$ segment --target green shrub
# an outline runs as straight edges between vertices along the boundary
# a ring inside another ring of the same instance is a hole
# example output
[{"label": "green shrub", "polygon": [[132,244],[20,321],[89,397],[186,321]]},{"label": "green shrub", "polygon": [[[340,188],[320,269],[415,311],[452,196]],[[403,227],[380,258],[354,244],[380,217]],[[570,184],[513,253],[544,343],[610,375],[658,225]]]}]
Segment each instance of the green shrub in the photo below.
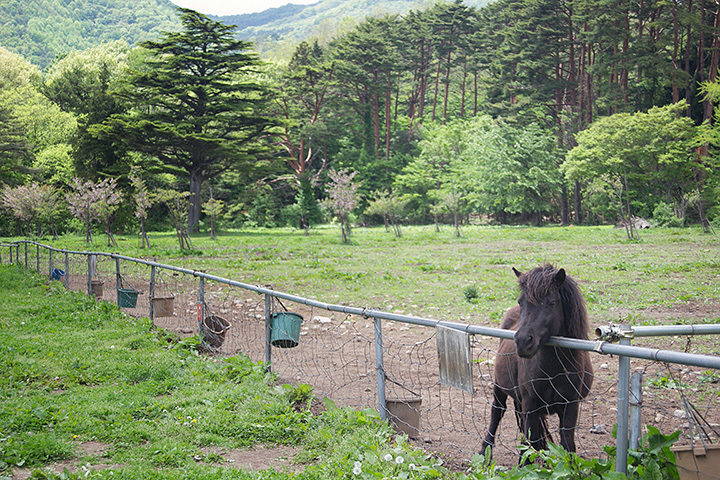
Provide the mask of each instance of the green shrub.
[{"label": "green shrub", "polygon": [[677,217],[671,205],[664,202],[658,203],[653,211],[653,223],[659,227],[671,227],[675,228],[683,226],[683,220]]},{"label": "green shrub", "polygon": [[476,303],[479,298],[479,293],[478,288],[474,285],[467,285],[463,290],[463,294],[466,302],[471,303]]}]

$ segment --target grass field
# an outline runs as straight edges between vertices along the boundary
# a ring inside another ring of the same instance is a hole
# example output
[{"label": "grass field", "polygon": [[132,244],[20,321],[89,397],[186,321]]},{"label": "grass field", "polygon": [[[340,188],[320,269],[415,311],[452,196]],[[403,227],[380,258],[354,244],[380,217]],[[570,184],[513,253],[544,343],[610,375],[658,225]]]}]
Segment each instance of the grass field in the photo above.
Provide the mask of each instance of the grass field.
[{"label": "grass field", "polygon": [[[603,324],[622,321],[634,323],[665,323],[716,322],[720,316],[714,313],[720,296],[720,238],[702,234],[699,229],[653,229],[642,231],[640,241],[628,242],[624,230],[608,227],[550,227],[544,228],[468,226],[458,239],[450,226],[438,233],[432,226],[404,228],[402,239],[381,228],[355,228],[350,245],[340,243],[338,229],[328,226],[314,229],[310,236],[294,229],[260,229],[225,232],[216,241],[205,237],[194,237],[195,255],[180,255],[174,237],[168,233],[151,235],[152,249],[140,250],[137,238],[120,237],[119,248],[110,250],[132,256],[154,258],[174,265],[197,269],[252,284],[271,284],[278,290],[324,301],[473,323],[497,323],[506,309],[516,301],[516,282],[510,267],[526,270],[545,262],[562,267],[579,281],[587,301],[592,324]],[[101,236],[89,247],[78,237],[67,236],[52,245],[60,247],[87,250],[108,251]],[[468,288],[472,294],[470,303],[466,297]]]}]

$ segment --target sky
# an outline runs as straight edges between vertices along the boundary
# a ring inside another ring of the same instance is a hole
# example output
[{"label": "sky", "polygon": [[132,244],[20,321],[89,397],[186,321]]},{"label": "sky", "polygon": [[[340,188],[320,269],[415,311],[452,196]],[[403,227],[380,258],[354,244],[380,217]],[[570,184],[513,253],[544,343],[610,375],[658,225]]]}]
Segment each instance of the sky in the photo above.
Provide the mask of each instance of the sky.
[{"label": "sky", "polygon": [[316,3],[320,0],[170,0],[175,4],[184,8],[189,8],[207,15],[232,15],[258,12],[285,5],[289,3],[298,4],[309,4]]}]

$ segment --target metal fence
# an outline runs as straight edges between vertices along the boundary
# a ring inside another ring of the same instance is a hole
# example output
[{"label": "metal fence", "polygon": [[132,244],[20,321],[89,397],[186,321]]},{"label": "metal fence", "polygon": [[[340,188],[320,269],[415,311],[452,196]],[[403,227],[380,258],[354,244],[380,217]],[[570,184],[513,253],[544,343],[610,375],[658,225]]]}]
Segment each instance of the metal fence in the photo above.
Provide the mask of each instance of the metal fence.
[{"label": "metal fence", "polygon": [[[207,353],[228,356],[246,353],[253,361],[262,361],[278,375],[280,381],[311,384],[317,397],[327,396],[339,404],[359,408],[372,407],[423,448],[454,461],[466,461],[479,451],[489,423],[492,399],[493,365],[499,338],[513,339],[514,331],[323,302],[274,290],[271,285],[249,285],[203,272],[115,254],[63,250],[29,241],[0,244],[0,263],[15,263],[64,283],[67,289],[82,291],[117,305],[132,316],[148,316],[156,326],[188,336],[199,333]],[[690,448],[690,464],[679,469],[693,473],[703,470],[701,451],[713,449],[711,436],[720,424],[720,412],[717,408],[720,359],[715,338],[699,336],[720,334],[720,325],[655,326],[599,326],[596,341],[552,337],[549,345],[594,352],[595,377],[592,391],[582,404],[575,437],[579,455],[595,458],[604,456],[603,446],[617,446],[616,470],[624,472],[629,449],[637,448],[644,424],[656,426],[664,433],[682,430],[680,444]],[[438,366],[446,361],[446,332],[455,332],[469,347],[465,366],[472,375],[458,381]],[[497,434],[493,456],[498,463],[509,465],[518,462],[518,432],[515,423],[507,417]],[[659,346],[683,347],[684,351],[629,345],[634,337],[658,337],[651,340]],[[703,355],[688,352],[697,349],[712,353]],[[701,478],[720,478],[714,471]],[[559,426],[550,424],[556,440]],[[612,436],[613,424],[617,425],[617,440]]]}]

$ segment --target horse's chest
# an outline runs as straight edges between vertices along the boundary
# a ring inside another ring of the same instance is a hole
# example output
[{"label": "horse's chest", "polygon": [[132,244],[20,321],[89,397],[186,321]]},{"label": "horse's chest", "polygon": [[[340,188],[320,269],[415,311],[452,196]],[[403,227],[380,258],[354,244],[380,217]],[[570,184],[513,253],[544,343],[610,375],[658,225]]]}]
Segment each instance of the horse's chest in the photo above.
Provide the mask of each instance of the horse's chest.
[{"label": "horse's chest", "polygon": [[582,379],[577,371],[569,370],[561,365],[546,366],[543,368],[521,368],[518,377],[518,389],[524,405],[530,403],[537,407],[544,406],[551,409],[557,405],[563,405],[580,398]]}]

